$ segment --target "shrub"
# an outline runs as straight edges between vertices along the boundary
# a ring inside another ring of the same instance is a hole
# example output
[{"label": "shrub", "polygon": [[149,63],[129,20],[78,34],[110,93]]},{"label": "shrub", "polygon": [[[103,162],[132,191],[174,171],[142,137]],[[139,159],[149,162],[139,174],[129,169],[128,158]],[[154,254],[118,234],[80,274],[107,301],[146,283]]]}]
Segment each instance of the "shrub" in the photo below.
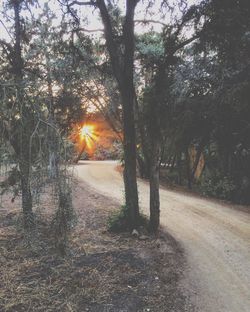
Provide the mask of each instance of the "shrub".
[{"label": "shrub", "polygon": [[168,169],[166,173],[166,177],[168,182],[171,184],[178,184],[179,182],[179,175],[177,170],[176,169],[174,170],[170,170]]},{"label": "shrub", "polygon": [[[108,229],[110,232],[119,233],[129,231],[131,230],[131,226],[129,222],[128,213],[127,207],[124,205],[122,206],[121,206],[120,210],[113,213],[109,216],[107,224],[108,225]],[[148,221],[145,215],[140,215],[139,220],[139,226],[147,227],[148,225]]]},{"label": "shrub", "polygon": [[227,176],[222,176],[217,172],[210,175],[205,175],[202,179],[200,184],[200,188],[203,194],[206,195],[216,197],[222,199],[231,200],[235,191],[236,187],[234,181]]}]

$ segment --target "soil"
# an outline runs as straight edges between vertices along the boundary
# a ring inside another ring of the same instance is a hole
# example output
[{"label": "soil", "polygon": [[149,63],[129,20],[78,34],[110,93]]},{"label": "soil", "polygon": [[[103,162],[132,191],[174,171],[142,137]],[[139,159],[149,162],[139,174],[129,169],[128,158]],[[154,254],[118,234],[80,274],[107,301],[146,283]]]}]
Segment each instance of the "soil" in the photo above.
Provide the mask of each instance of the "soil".
[{"label": "soil", "polygon": [[[249,264],[250,254],[250,217],[249,210],[240,209],[238,205],[230,205],[217,201],[203,198],[186,193],[171,190],[165,187],[160,187],[161,207],[161,226],[177,240],[184,250],[187,263],[186,277],[183,281],[183,287],[188,289],[192,302],[200,312],[249,312],[250,302],[250,268]],[[97,192],[121,202],[124,198],[123,183],[122,175],[116,170],[118,162],[106,161],[101,162],[90,161],[79,163],[75,170],[80,178]],[[147,182],[138,179],[139,198],[141,210],[145,215],[149,215],[149,186]]]},{"label": "soil", "polygon": [[103,195],[98,194],[83,181],[76,181],[74,187],[73,199],[77,218],[77,222],[69,237],[67,253],[64,257],[59,256],[54,243],[50,223],[55,212],[54,202],[47,194],[42,195],[41,209],[36,209],[37,221],[37,228],[30,236],[24,233],[20,224],[20,203],[17,199],[12,204],[10,195],[4,197],[0,207],[0,311],[7,312],[31,311],[42,312],[59,311],[128,312],[145,311],[156,312],[173,311],[177,312],[194,311],[194,307],[190,303],[188,295],[182,288],[182,280],[186,265],[182,250],[174,239],[162,230],[157,238],[145,234],[140,237],[132,237],[130,233],[114,234],[107,232],[107,221],[110,215],[119,209],[120,204]]}]

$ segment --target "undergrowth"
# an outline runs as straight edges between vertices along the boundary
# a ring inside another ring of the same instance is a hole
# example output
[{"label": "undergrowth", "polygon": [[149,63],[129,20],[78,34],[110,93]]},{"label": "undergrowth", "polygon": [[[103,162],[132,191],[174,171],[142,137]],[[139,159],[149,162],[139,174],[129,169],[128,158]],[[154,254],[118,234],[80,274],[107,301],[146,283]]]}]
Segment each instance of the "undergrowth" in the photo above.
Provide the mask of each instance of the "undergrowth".
[{"label": "undergrowth", "polygon": [[[128,212],[126,205],[122,205],[121,208],[110,215],[107,222],[108,230],[111,232],[117,233],[126,232],[131,230],[131,225],[129,221]],[[149,224],[147,217],[144,215],[140,214],[139,218],[139,222],[138,226],[141,227],[148,228],[148,224]]]}]

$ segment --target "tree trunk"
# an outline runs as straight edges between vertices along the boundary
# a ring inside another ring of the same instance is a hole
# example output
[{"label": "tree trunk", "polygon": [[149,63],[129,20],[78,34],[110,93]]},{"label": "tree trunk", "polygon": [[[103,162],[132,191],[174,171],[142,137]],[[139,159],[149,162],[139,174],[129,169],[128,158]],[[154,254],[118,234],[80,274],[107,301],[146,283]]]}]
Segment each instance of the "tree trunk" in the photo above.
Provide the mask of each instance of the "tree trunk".
[{"label": "tree trunk", "polygon": [[146,177],[145,172],[145,164],[144,159],[140,156],[138,152],[137,153],[137,165],[139,176],[140,178],[144,178]]},{"label": "tree trunk", "polygon": [[82,147],[77,156],[74,160],[74,162],[76,165],[79,161],[82,155],[85,150],[86,146],[86,142],[84,142]]},{"label": "tree trunk", "polygon": [[[140,153],[137,153],[137,162],[139,173],[140,178],[147,179],[149,179],[149,162],[144,158],[143,160],[143,157],[138,154]],[[145,157],[144,154],[143,156]]]},{"label": "tree trunk", "polygon": [[195,178],[196,171],[198,167],[202,153],[203,150],[205,145],[206,141],[204,138],[201,143],[200,143],[197,151],[196,152],[195,162],[194,163],[191,174],[191,181],[194,182]]},{"label": "tree trunk", "polygon": [[34,226],[34,223],[32,209],[32,196],[30,186],[30,127],[30,115],[28,109],[25,105],[24,97],[23,82],[23,73],[24,65],[22,57],[22,49],[21,45],[22,37],[22,31],[20,15],[22,0],[14,0],[12,3],[14,12],[15,30],[14,57],[13,55],[13,71],[15,80],[17,87],[17,91],[18,105],[20,113],[20,127],[20,131],[19,150],[19,154],[17,155],[19,159],[19,167],[21,175],[22,206],[24,219],[24,227],[29,230]]},{"label": "tree trunk", "polygon": [[134,82],[133,78],[134,60],[134,13],[138,0],[126,0],[126,15],[123,27],[124,54],[121,54],[114,37],[113,29],[111,19],[106,5],[104,0],[97,0],[96,4],[100,11],[100,13],[104,26],[104,33],[111,62],[114,75],[117,81],[121,97],[123,111],[124,151],[124,163],[125,161],[124,176],[125,192],[126,206],[128,210],[129,222],[131,229],[136,228],[139,222],[139,213],[138,196],[136,176],[136,139],[135,132],[134,109]]},{"label": "tree trunk", "polygon": [[[139,165],[141,164],[143,168],[142,167],[142,172],[141,177],[144,178],[149,178],[149,153],[147,145],[148,143],[146,139],[145,131],[142,118],[140,115],[141,114],[138,101],[135,90],[134,89],[135,105],[135,110],[136,122],[139,132],[140,141],[141,145],[141,148],[144,159],[141,159],[141,162],[142,161]],[[140,156],[138,155],[137,154],[138,161],[139,159],[138,164],[140,160],[139,161]]]},{"label": "tree trunk", "polygon": [[159,183],[161,150],[161,146],[163,139],[161,131],[161,108],[164,102],[164,92],[165,74],[165,67],[161,67],[156,75],[155,80],[155,84],[153,92],[154,99],[156,100],[150,101],[149,105],[150,121],[148,125],[148,132],[150,139],[149,158],[150,156],[150,196],[150,228],[152,232],[156,233],[158,229],[160,220],[160,206],[159,187]]},{"label": "tree trunk", "polygon": [[188,189],[190,189],[191,191],[192,187],[192,180],[191,176],[190,163],[190,159],[188,147],[185,152],[186,163],[186,167],[187,183]]},{"label": "tree trunk", "polygon": [[181,161],[182,153],[180,152],[178,152],[177,157],[176,163],[177,163],[178,180],[178,184],[181,185],[182,185],[182,159]]},{"label": "tree trunk", "polygon": [[170,166],[170,172],[173,172],[176,161],[176,154],[175,154],[172,159]]},{"label": "tree trunk", "polygon": [[160,165],[159,161],[160,155],[160,142],[156,140],[155,141],[152,145],[152,155],[150,165],[150,230],[154,233],[156,233],[159,227],[160,217],[160,206],[159,185],[159,173]]},{"label": "tree trunk", "polygon": [[25,229],[32,229],[34,226],[34,218],[32,210],[32,197],[30,187],[30,175],[29,162],[27,161],[23,161],[19,164],[21,176],[21,185],[22,201],[22,205],[24,221],[24,225]]},{"label": "tree trunk", "polygon": [[134,112],[133,108],[134,102],[134,95],[133,82],[128,82],[122,91],[123,120],[124,138],[124,159],[125,161],[124,176],[125,194],[126,206],[128,210],[129,218],[129,222],[131,226],[131,229],[138,227],[139,217],[139,213],[138,196],[136,174],[136,139],[134,121]]}]

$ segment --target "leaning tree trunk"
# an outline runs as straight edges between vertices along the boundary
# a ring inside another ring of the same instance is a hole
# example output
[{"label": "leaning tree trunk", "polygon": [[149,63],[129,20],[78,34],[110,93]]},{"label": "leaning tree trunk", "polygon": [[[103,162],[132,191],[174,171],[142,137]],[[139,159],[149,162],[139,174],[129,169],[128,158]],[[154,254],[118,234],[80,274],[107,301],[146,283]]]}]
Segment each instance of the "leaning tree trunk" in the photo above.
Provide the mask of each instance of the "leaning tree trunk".
[{"label": "leaning tree trunk", "polygon": [[74,160],[74,163],[77,164],[81,158],[81,157],[84,152],[86,148],[86,142],[84,142],[81,148],[81,149],[78,154]]},{"label": "leaning tree trunk", "polygon": [[196,152],[195,162],[194,163],[191,173],[191,181],[194,182],[195,178],[196,171],[198,167],[201,157],[202,153],[206,143],[208,140],[208,136],[205,136],[201,141],[201,143],[200,143]]}]

